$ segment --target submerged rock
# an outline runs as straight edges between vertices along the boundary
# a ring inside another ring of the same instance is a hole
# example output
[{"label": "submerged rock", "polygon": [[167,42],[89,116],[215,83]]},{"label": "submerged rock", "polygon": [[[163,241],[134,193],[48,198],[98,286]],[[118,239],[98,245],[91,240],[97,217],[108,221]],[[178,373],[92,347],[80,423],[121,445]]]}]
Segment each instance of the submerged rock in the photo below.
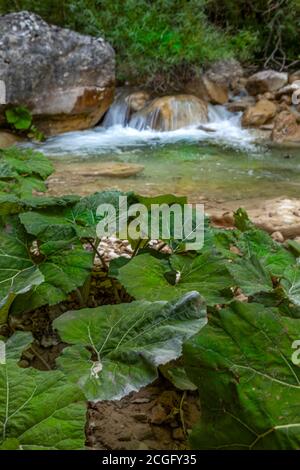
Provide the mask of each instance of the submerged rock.
[{"label": "submerged rock", "polygon": [[169,131],[178,129],[207,122],[208,118],[208,111],[206,103],[193,95],[185,95],[172,96],[166,96],[155,99],[139,112],[135,113],[132,117],[129,124],[130,126],[141,130],[149,128],[161,131]]},{"label": "submerged rock", "polygon": [[287,84],[288,80],[288,73],[278,72],[274,70],[266,70],[257,73],[249,77],[246,84],[246,89],[251,95],[255,95],[262,94],[266,92],[273,92],[278,90]]},{"label": "submerged rock", "polygon": [[270,101],[263,99],[259,101],[253,106],[247,108],[242,117],[242,124],[244,127],[259,126],[264,124],[275,116],[277,109],[277,105]]},{"label": "submerged rock", "polygon": [[[97,124],[111,103],[114,93],[115,65],[114,52],[111,46],[101,38],[96,38],[85,36],[73,31],[48,24],[35,14],[24,11],[5,15],[0,17],[0,79],[4,81],[6,86],[6,101],[8,105],[26,106],[30,109],[39,128],[48,135],[74,130],[86,129]],[[3,105],[0,109],[0,114],[3,113]]]},{"label": "submerged rock", "polygon": [[233,102],[228,103],[227,107],[228,111],[233,112],[241,112],[245,111],[248,107],[253,105],[255,104],[255,100],[253,97],[249,96],[248,96],[241,99],[232,101]]},{"label": "submerged rock", "polygon": [[144,170],[144,166],[143,165],[127,163],[117,162],[106,162],[100,163],[94,168],[90,168],[88,172],[83,170],[82,175],[84,177],[110,177],[125,178],[136,175]]}]

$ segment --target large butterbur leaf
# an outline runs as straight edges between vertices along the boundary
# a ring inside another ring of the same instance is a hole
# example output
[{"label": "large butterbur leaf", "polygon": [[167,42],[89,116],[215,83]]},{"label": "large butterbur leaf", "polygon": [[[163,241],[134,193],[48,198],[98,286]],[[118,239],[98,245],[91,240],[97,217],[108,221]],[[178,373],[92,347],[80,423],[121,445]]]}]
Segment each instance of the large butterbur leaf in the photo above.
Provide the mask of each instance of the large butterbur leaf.
[{"label": "large butterbur leaf", "polygon": [[44,305],[55,305],[67,299],[69,293],[84,285],[85,282],[90,274],[93,263],[93,254],[85,250],[80,244],[74,245],[70,244],[63,244],[62,249],[55,245],[52,250],[50,244],[47,244],[47,249],[43,251],[48,255],[38,264],[39,270],[43,277],[43,282],[34,289],[16,298],[11,307],[11,313],[18,314],[24,312],[33,310]]},{"label": "large butterbur leaf", "polygon": [[281,316],[277,309],[264,308],[261,304],[247,304],[235,302],[229,308],[216,312],[212,322],[197,335],[187,342],[184,348],[185,367],[190,378],[199,388],[202,410],[201,422],[194,430],[191,437],[192,447],[198,449],[300,449],[300,368],[292,361],[294,341],[299,340],[300,320]]},{"label": "large butterbur leaf", "polygon": [[1,232],[0,235],[0,324],[6,322],[9,309],[12,303],[17,296],[31,291],[33,287],[39,286],[44,280],[44,276],[37,266],[32,261],[26,245],[23,240],[21,240],[12,235]]},{"label": "large butterbur leaf", "polygon": [[75,385],[69,382],[60,371],[41,372],[31,368],[21,369],[17,364],[21,352],[32,339],[23,333],[17,333],[6,343],[6,360],[4,364],[0,362],[0,449],[67,450],[83,448],[85,439],[84,431],[86,414],[86,407],[82,393]]},{"label": "large butterbur leaf", "polygon": [[129,205],[135,198],[133,193],[124,193],[117,191],[103,191],[83,198],[75,204],[67,208],[55,207],[39,210],[27,212],[20,215],[20,220],[25,227],[27,232],[35,236],[41,241],[58,240],[69,240],[75,237],[84,238],[96,238],[96,228],[98,223],[103,217],[103,215],[97,215],[97,209],[102,204],[109,204],[116,210],[116,217],[119,213],[119,196],[127,196]]},{"label": "large butterbur leaf", "polygon": [[[0,151],[0,162],[4,162],[10,169],[11,173],[22,175],[36,175],[42,178],[43,180],[50,176],[54,169],[53,165],[49,159],[46,156],[39,152],[33,151],[30,149],[22,150],[15,147],[3,150]],[[0,175],[1,178],[1,172]]]},{"label": "large butterbur leaf", "polygon": [[269,292],[273,290],[273,285],[270,273],[265,269],[257,257],[252,256],[250,259],[244,259],[233,262],[228,264],[228,269],[232,275],[235,281],[236,286],[240,287],[245,295],[252,295],[261,292]]},{"label": "large butterbur leaf", "polygon": [[265,232],[254,227],[253,229],[242,233],[236,242],[236,246],[240,249],[242,255],[247,258],[251,259],[255,258],[258,259],[262,267],[273,276],[280,276],[285,268],[295,263],[295,256],[280,244],[275,241]]},{"label": "large butterbur leaf", "polygon": [[8,149],[0,150],[0,192],[12,193],[19,197],[30,197],[33,191],[46,191],[46,186],[44,181],[53,171],[53,166],[49,159],[42,154],[31,150],[30,149],[22,150],[15,148],[10,148]]},{"label": "large butterbur leaf", "polygon": [[179,255],[171,255],[169,262],[154,257],[149,254],[142,254],[136,257],[127,264],[119,269],[118,279],[124,286],[130,295],[137,299],[157,300],[161,299],[166,300],[171,300],[192,290],[198,291],[205,299],[208,305],[213,305],[219,303],[224,303],[231,299],[231,293],[227,290],[235,284],[226,267],[226,260],[205,253],[194,257]]},{"label": "large butterbur leaf", "polygon": [[103,306],[98,308],[67,312],[53,322],[63,341],[72,345],[65,349],[57,361],[59,367],[69,378],[83,389],[88,400],[95,401],[109,399],[119,399],[132,391],[137,390],[151,382],[157,377],[157,370],[158,366],[178,357],[181,353],[183,342],[202,328],[206,323],[206,309],[202,299],[198,293],[193,292],[172,303],[162,301],[153,303],[145,301],[127,304]]}]

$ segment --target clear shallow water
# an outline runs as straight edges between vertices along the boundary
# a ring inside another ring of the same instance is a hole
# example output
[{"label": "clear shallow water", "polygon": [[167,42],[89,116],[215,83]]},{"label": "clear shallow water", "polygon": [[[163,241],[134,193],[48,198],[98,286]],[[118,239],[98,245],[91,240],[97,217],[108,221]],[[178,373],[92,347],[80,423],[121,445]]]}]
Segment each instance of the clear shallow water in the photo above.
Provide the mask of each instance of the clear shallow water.
[{"label": "clear shallow water", "polygon": [[[154,194],[170,192],[189,196],[190,200],[219,199],[226,201],[253,198],[272,198],[281,196],[300,197],[300,149],[271,149],[257,143],[257,135],[240,127],[240,115],[230,114],[221,107],[210,107],[210,122],[204,126],[206,130],[194,128],[176,130],[171,132],[141,131],[128,127],[115,126],[107,129],[100,127],[91,130],[69,133],[51,138],[36,147],[54,160],[57,172],[52,179],[50,187],[55,192],[74,193],[79,192],[83,194],[112,187],[124,190],[134,190],[143,194]],[[144,166],[144,172],[128,178],[108,177],[100,177],[96,166],[105,163],[118,162],[140,164]]]}]

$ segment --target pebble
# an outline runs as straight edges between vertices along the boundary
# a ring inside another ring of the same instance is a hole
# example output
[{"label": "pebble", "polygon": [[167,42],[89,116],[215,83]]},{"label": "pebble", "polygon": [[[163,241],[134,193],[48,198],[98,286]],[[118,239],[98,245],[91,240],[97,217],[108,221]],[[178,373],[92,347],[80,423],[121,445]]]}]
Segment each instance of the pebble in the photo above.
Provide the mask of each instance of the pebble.
[{"label": "pebble", "polygon": [[279,242],[279,243],[283,243],[284,242],[284,238],[281,232],[280,231],[276,231],[272,233],[271,236],[273,240]]},{"label": "pebble", "polygon": [[152,408],[151,417],[151,423],[154,424],[161,424],[165,421],[167,420],[168,416],[165,410],[162,405],[158,404]]}]

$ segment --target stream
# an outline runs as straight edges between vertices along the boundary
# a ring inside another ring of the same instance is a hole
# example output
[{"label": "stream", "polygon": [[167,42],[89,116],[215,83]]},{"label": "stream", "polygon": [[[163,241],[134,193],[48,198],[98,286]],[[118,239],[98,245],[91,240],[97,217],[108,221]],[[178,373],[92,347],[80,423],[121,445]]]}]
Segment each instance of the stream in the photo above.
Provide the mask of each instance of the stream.
[{"label": "stream", "polygon": [[[87,194],[96,191],[113,188],[127,191],[132,190],[147,195],[170,193],[188,196],[191,202],[206,200],[218,202],[235,201],[254,199],[268,199],[276,197],[299,197],[300,181],[300,149],[288,149],[272,148],[260,142],[256,132],[242,129],[240,123],[240,113],[229,113],[223,106],[209,106],[209,122],[201,128],[194,126],[166,132],[161,132],[148,129],[142,130],[112,122],[109,127],[103,125],[93,129],[63,134],[50,138],[44,144],[36,144],[35,148],[41,151],[52,159],[57,172],[51,177],[49,189],[52,194],[71,193]],[[125,178],[117,175],[101,176],[101,170],[110,164],[143,165],[143,172]]]}]

